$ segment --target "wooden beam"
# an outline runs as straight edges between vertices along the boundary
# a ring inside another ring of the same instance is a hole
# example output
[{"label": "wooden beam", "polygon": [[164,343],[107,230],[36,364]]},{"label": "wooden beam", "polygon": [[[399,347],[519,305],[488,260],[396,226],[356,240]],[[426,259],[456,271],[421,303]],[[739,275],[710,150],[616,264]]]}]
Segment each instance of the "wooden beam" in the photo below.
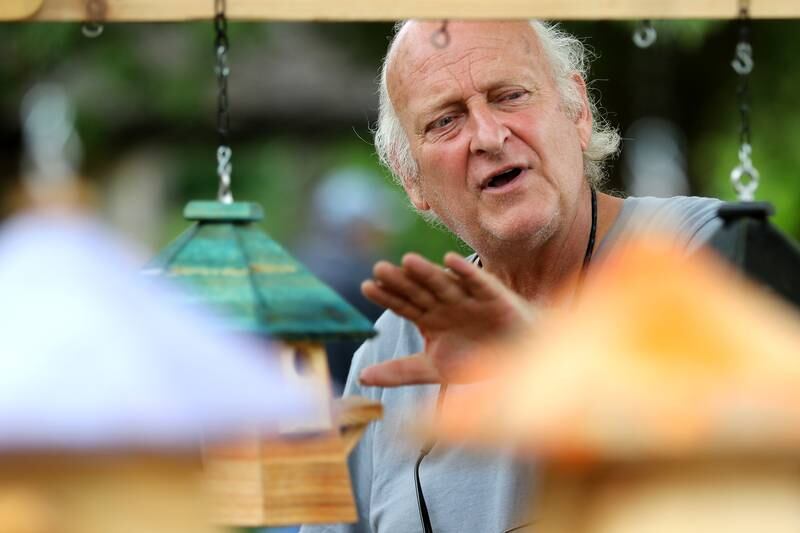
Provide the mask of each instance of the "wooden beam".
[{"label": "wooden beam", "polygon": [[32,16],[42,6],[43,0],[3,0],[0,4],[0,20],[16,20],[26,18]]},{"label": "wooden beam", "polygon": [[[693,18],[716,19],[737,17],[739,0],[404,0],[227,0],[227,13],[231,20],[360,21],[395,20],[407,18],[502,19],[539,18],[557,20],[663,19],[684,19]],[[102,0],[106,5],[106,20],[111,21],[177,21],[209,19],[213,16],[213,0]],[[47,21],[81,21],[86,19],[87,0],[2,0],[13,4],[27,4],[44,1],[42,7],[28,20]],[[750,0],[750,10],[752,18],[800,18],[800,0]],[[27,15],[17,15],[17,19],[25,19]]]}]

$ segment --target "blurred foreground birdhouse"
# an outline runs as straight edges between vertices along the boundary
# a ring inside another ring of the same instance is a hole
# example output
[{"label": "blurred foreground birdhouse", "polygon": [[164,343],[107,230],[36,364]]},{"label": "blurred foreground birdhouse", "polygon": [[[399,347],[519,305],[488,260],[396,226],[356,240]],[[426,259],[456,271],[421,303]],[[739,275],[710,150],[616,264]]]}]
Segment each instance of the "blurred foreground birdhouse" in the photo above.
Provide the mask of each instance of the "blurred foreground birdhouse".
[{"label": "blurred foreground birdhouse", "polygon": [[536,331],[510,346],[486,348],[479,358],[487,364],[472,379],[494,377],[445,403],[435,429],[441,440],[507,449],[513,445],[523,457],[540,462],[530,519],[538,533],[614,533],[787,532],[800,530],[800,342],[800,318],[791,307],[745,280],[706,251],[688,259],[653,238],[628,245],[605,258],[590,274],[575,304],[556,311],[537,325]]},{"label": "blurred foreground birdhouse", "polygon": [[165,533],[208,533],[217,532],[203,506],[204,496],[199,479],[199,462],[189,454],[114,452],[96,450],[94,454],[62,451],[45,453],[7,454],[0,457],[0,531],[7,533],[122,533],[130,531],[143,531]]},{"label": "blurred foreground birdhouse", "polygon": [[232,329],[269,338],[277,346],[284,375],[289,381],[307,387],[315,397],[315,416],[285,423],[281,428],[280,439],[267,442],[253,437],[237,445],[206,450],[208,480],[219,520],[225,524],[253,526],[310,523],[352,522],[357,519],[346,459],[366,424],[381,415],[381,406],[358,398],[332,403],[332,386],[323,342],[338,339],[363,339],[375,335],[370,322],[293,258],[279,245],[255,225],[263,216],[260,205],[244,202],[224,203],[209,201],[195,201],[188,204],[183,215],[195,223],[159,254],[150,265],[149,271],[186,282],[196,300],[212,306],[227,316]]},{"label": "blurred foreground birdhouse", "polygon": [[[16,216],[0,227],[0,321],[4,346],[0,354],[0,533],[212,533],[218,531],[207,512],[206,498],[201,480],[201,442],[224,442],[246,431],[272,430],[283,413],[301,414],[304,400],[299,391],[284,382],[276,364],[248,342],[220,329],[213,318],[182,305],[172,290],[142,278],[128,250],[118,244],[103,228],[83,215],[63,209],[53,213],[33,212]],[[272,400],[265,409],[263,390]]]}]

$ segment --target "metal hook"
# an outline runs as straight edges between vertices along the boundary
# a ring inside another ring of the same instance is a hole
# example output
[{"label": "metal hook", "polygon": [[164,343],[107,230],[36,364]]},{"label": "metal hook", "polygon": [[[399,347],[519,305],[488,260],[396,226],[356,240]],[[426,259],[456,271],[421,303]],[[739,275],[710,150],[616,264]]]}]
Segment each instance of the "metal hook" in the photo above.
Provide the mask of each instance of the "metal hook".
[{"label": "metal hook", "polygon": [[82,27],[82,34],[88,38],[97,38],[103,33],[104,25],[100,22],[105,18],[106,12],[106,6],[104,0],[87,0],[86,5],[87,21]]},{"label": "metal hook", "polygon": [[215,49],[216,63],[215,70],[218,84],[217,107],[217,131],[219,135],[219,145],[217,151],[217,171],[219,178],[218,201],[225,204],[233,203],[233,196],[231,191],[232,157],[232,150],[228,145],[229,123],[228,94],[228,77],[230,73],[227,54],[229,46],[227,31],[227,19],[225,14],[226,0],[215,0],[215,17],[214,21],[215,35]]},{"label": "metal hook", "polygon": [[657,32],[650,20],[642,20],[634,32],[632,37],[635,45],[639,48],[644,49],[649,47],[657,40]]},{"label": "metal hook", "polygon": [[731,62],[731,66],[738,75],[743,76],[751,73],[754,67],[753,50],[749,40],[750,29],[749,20],[749,0],[739,0],[739,23],[740,29],[739,42],[736,47],[734,58]]},{"label": "metal hook", "polygon": [[731,65],[735,72],[740,75],[746,75],[751,73],[754,67],[754,63],[751,44],[746,42],[741,42],[737,44],[734,58],[731,62]]},{"label": "metal hook", "polygon": [[738,195],[739,201],[753,201],[757,189],[759,184],[760,176],[759,172],[752,164],[750,157],[752,149],[749,144],[743,144],[739,152],[740,164],[735,167],[731,173],[731,181]]},{"label": "metal hook", "polygon": [[431,36],[431,42],[433,46],[437,48],[442,49],[448,46],[450,42],[450,37],[449,33],[447,29],[448,24],[448,20],[444,19],[440,28],[435,32]]},{"label": "metal hook", "polygon": [[103,33],[104,27],[103,25],[96,22],[90,22],[84,24],[81,29],[83,35],[88,38],[97,38]]},{"label": "metal hook", "polygon": [[749,77],[754,67],[753,52],[750,37],[749,0],[739,0],[739,39],[731,65],[733,69],[739,76],[739,80],[737,92],[739,110],[741,118],[739,159],[740,163],[731,172],[731,181],[740,201],[752,201],[759,184],[760,177],[751,160],[752,148],[751,144],[749,91],[748,86]]}]

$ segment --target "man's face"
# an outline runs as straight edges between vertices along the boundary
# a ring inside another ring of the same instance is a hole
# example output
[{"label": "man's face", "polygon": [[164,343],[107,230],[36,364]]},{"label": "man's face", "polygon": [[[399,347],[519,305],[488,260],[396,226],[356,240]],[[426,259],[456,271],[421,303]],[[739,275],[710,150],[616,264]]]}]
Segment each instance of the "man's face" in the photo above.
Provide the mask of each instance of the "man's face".
[{"label": "man's face", "polygon": [[585,87],[578,77],[573,80],[582,98],[582,109],[573,117],[567,115],[534,31],[526,22],[471,22],[449,24],[450,43],[440,50],[431,43],[431,36],[440,26],[436,23],[413,22],[405,27],[393,54],[388,75],[388,90],[419,168],[419,178],[404,183],[412,201],[419,210],[432,210],[447,227],[476,249],[524,241],[541,244],[562,227],[573,212],[584,180],[582,155],[591,134],[591,116],[585,96]]}]

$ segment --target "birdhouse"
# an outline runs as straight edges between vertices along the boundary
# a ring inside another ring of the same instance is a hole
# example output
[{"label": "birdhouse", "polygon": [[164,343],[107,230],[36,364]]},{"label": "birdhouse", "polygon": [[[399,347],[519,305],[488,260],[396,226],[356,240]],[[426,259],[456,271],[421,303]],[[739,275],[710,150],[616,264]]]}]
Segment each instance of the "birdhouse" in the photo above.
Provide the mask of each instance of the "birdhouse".
[{"label": "birdhouse", "polygon": [[4,533],[121,533],[134,530],[164,533],[222,533],[212,522],[202,504],[204,497],[198,478],[199,462],[189,454],[135,453],[129,451],[82,453],[64,450],[44,452],[10,453],[0,457],[0,530]]},{"label": "birdhouse", "polygon": [[[87,216],[62,212],[58,214],[34,213],[19,215],[0,227],[0,323],[4,329],[0,364],[0,533],[121,533],[135,531],[154,533],[218,533],[207,511],[206,498],[200,479],[201,442],[225,442],[245,429],[259,432],[274,428],[283,412],[302,413],[302,392],[284,383],[277,366],[247,342],[221,330],[213,319],[183,305],[169,289],[142,278],[127,249]],[[272,400],[265,408],[264,393]]]},{"label": "birdhouse", "polygon": [[771,204],[763,202],[733,202],[722,204],[717,213],[723,224],[710,239],[709,246],[752,279],[761,284],[800,308],[800,249],[796,243],[776,229],[768,220],[775,211]]},{"label": "birdhouse", "polygon": [[339,339],[363,339],[375,335],[370,322],[322,282],[255,225],[264,216],[259,205],[253,203],[196,201],[188,204],[183,215],[194,224],[154,258],[148,270],[184,282],[197,300],[211,305],[227,316],[231,329],[269,338],[278,351],[285,379],[312,392],[315,399],[315,415],[286,423],[281,427],[280,439],[268,442],[253,438],[231,447],[206,450],[208,479],[221,523],[247,526],[292,524],[314,522],[345,522],[357,519],[346,461],[347,455],[367,421],[380,416],[380,405],[354,399],[332,403],[332,388],[324,342]]},{"label": "birdhouse", "polygon": [[800,317],[793,308],[745,280],[706,251],[688,259],[653,240],[631,244],[606,258],[589,276],[575,304],[555,311],[535,327],[537,331],[509,346],[486,348],[479,359],[496,362],[501,354],[504,367],[482,368],[473,378],[490,374],[495,378],[446,403],[435,426],[441,440],[493,447],[517,447],[521,456],[538,462],[537,479],[530,519],[539,533],[638,533],[732,531],[788,532],[800,530],[800,516],[796,503],[800,495]]}]

